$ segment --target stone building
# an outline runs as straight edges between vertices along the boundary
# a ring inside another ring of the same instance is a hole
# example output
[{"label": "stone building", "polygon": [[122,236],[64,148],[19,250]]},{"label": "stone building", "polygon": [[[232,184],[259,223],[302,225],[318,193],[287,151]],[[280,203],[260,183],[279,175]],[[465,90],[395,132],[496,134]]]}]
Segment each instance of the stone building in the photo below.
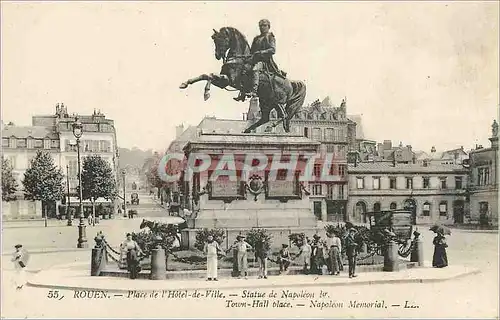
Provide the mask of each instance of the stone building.
[{"label": "stone building", "polygon": [[[72,203],[77,203],[76,190],[78,183],[78,169],[76,141],[72,131],[72,125],[75,120],[75,114],[68,114],[67,107],[62,104],[57,104],[55,113],[51,115],[33,115],[32,120],[32,126],[24,126],[6,125],[2,127],[2,144],[3,156],[8,159],[13,167],[13,172],[18,182],[18,199],[22,199],[23,195],[21,181],[24,177],[24,173],[29,167],[38,150],[43,150],[48,152],[52,155],[55,165],[60,167],[64,175],[68,175]],[[78,115],[83,127],[83,134],[80,140],[82,162],[86,155],[98,154],[104,159],[108,161],[116,174],[118,166],[118,149],[114,121],[105,117],[100,111],[94,111],[93,115]],[[49,213],[53,216],[56,212],[54,203]]]},{"label": "stone building", "polygon": [[489,221],[498,226],[498,177],[497,173],[498,163],[498,125],[495,119],[492,126],[492,135],[489,139],[491,143],[491,148],[478,148],[470,152],[470,181],[469,185],[470,193],[470,210],[471,220],[477,222],[481,215],[486,215]]},{"label": "stone building", "polygon": [[366,222],[365,212],[375,212],[383,210],[406,209],[412,211],[414,222],[419,224],[439,222],[444,223],[463,223],[467,215],[466,191],[468,176],[468,170],[462,166],[438,165],[427,166],[416,164],[406,164],[383,162],[375,162],[373,163],[359,163],[349,165],[349,186],[348,219],[357,222]]},{"label": "stone building", "polygon": [[399,163],[409,164],[415,162],[415,155],[412,149],[411,145],[402,146],[404,145],[401,141],[398,146],[394,147],[391,140],[384,140],[384,143],[378,143],[377,148],[377,152],[378,156],[375,161],[389,161]]},{"label": "stone building", "polygon": [[459,148],[448,150],[442,152],[438,152],[434,146],[430,149],[430,153],[423,151],[416,151],[415,154],[417,163],[422,164],[426,162],[429,164],[443,164],[460,165],[464,163],[469,157],[468,152],[465,151],[463,145]]}]

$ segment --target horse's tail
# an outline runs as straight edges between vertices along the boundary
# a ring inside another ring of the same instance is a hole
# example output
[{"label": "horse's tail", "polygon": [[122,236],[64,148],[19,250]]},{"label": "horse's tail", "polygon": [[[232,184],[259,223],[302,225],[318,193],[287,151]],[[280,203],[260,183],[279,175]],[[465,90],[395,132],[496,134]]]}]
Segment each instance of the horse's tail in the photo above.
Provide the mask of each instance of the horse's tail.
[{"label": "horse's tail", "polygon": [[292,118],[303,105],[305,100],[306,92],[306,86],[304,82],[300,81],[291,81],[292,89],[293,89],[291,97],[288,100],[286,104],[287,119],[289,122]]}]

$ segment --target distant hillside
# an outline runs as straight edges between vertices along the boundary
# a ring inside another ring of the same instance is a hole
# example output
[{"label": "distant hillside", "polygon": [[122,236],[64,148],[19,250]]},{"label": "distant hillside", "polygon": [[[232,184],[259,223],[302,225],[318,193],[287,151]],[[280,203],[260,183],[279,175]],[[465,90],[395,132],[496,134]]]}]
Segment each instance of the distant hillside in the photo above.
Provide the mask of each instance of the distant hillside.
[{"label": "distant hillside", "polygon": [[119,158],[120,167],[122,168],[129,165],[134,166],[141,169],[147,159],[153,156],[153,150],[150,149],[146,151],[144,151],[135,147],[131,149],[125,148],[119,148],[120,160]]}]

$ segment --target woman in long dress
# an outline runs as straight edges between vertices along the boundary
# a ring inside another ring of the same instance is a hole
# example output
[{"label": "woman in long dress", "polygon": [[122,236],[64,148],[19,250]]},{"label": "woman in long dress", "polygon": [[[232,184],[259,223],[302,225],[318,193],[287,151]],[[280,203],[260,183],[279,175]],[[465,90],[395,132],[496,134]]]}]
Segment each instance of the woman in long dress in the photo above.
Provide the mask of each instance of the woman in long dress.
[{"label": "woman in long dress", "polygon": [[312,250],[309,239],[304,239],[300,248],[299,254],[300,260],[304,266],[303,270],[305,274],[308,274],[309,272],[311,260],[311,256]]},{"label": "woman in long dress", "polygon": [[142,255],[143,253],[136,241],[133,240],[131,234],[127,232],[127,237],[125,241],[121,245],[122,250],[126,252],[127,269],[130,273],[130,279],[136,279],[139,271],[139,255]]},{"label": "woman in long dress", "polygon": [[434,248],[434,253],[433,257],[432,266],[438,268],[442,268],[448,266],[448,261],[447,256],[446,249],[448,246],[445,237],[442,232],[438,232],[437,231],[436,236],[433,240]]}]

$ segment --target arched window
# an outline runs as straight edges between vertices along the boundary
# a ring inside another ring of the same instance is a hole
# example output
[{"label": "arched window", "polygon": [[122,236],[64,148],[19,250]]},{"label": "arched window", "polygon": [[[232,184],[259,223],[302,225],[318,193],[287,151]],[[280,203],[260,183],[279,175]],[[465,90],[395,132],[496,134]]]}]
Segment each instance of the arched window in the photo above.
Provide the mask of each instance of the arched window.
[{"label": "arched window", "polygon": [[361,201],[358,201],[355,208],[356,212],[355,214],[359,217],[362,217],[364,222],[366,223],[366,214],[365,214],[367,210],[366,211],[366,206],[365,202]]},{"label": "arched window", "polygon": [[396,202],[392,202],[390,205],[390,210],[396,210],[397,209],[397,205]]},{"label": "arched window", "polygon": [[376,202],[374,205],[373,210],[375,212],[380,212],[381,210],[381,206],[380,202]]}]

